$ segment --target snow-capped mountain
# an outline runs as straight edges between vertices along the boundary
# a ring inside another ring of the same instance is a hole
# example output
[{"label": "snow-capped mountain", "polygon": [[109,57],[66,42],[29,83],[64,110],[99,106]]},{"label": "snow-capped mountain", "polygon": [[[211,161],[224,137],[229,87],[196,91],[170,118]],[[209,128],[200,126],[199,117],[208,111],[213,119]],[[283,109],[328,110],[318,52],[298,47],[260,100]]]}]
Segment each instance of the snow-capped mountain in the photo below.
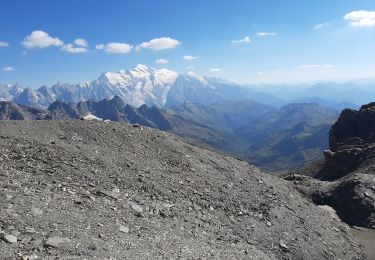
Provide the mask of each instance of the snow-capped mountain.
[{"label": "snow-capped mountain", "polygon": [[58,83],[50,87],[44,86],[37,89],[23,88],[18,85],[0,85],[0,100],[12,101],[19,104],[36,107],[43,108],[47,107],[56,100],[60,100],[66,103],[76,103],[89,100],[98,101],[105,99],[110,99],[118,95],[125,103],[135,107],[139,107],[144,104],[148,106],[162,107],[179,105],[185,102],[193,102],[207,105],[225,99],[245,99],[255,95],[254,91],[240,86],[233,83],[223,83],[224,81],[213,80],[191,72],[184,74],[180,74],[174,71],[166,69],[157,69],[149,68],[144,65],[138,65],[128,70],[123,70],[116,72],[108,72],[101,74],[99,78],[90,82],[85,82],[78,84],[74,84]]},{"label": "snow-capped mountain", "polygon": [[112,73],[112,72],[103,73],[99,78],[99,79],[91,83],[91,88],[97,93],[104,89],[113,95],[118,95],[123,99],[125,103],[129,104],[135,107],[139,107],[144,104],[160,107],[164,106],[169,91],[178,76],[178,73],[167,69],[162,69],[158,70],[150,68],[144,65],[137,65],[137,66],[129,70]]}]

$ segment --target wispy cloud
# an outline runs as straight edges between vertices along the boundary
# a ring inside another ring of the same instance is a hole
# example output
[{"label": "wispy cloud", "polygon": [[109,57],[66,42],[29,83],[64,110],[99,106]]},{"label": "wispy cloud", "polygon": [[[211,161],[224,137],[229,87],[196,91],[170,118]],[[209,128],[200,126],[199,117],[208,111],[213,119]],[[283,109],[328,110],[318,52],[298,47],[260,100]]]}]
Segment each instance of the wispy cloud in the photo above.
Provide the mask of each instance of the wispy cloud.
[{"label": "wispy cloud", "polygon": [[149,41],[148,42],[144,42],[136,46],[136,50],[139,51],[142,49],[148,49],[152,50],[157,51],[168,49],[176,48],[178,46],[182,44],[182,42],[172,38],[168,37],[162,37],[160,38],[156,38]]},{"label": "wispy cloud", "polygon": [[323,22],[325,23],[320,23],[315,25],[314,28],[314,30],[320,30],[325,28],[329,26],[331,24],[328,22]]},{"label": "wispy cloud", "polygon": [[223,70],[219,68],[211,68],[210,71],[212,73],[216,73],[224,71]]},{"label": "wispy cloud", "polygon": [[353,11],[346,14],[343,18],[345,20],[352,26],[359,27],[375,27],[375,11],[371,11],[362,10],[358,11]]},{"label": "wispy cloud", "polygon": [[191,61],[201,58],[199,56],[195,56],[187,55],[183,57],[183,60],[190,61]]},{"label": "wispy cloud", "polygon": [[76,38],[73,44],[69,43],[70,44],[64,44],[61,48],[61,50],[70,53],[75,54],[84,53],[88,51],[87,46],[88,48],[88,43],[85,39],[81,38]]},{"label": "wispy cloud", "polygon": [[76,46],[72,44],[66,44],[61,47],[61,50],[66,52],[76,54],[80,53],[84,53],[88,51],[87,48],[83,47]]},{"label": "wispy cloud", "polygon": [[48,33],[38,30],[40,31],[34,31],[29,35],[26,37],[22,43],[23,46],[30,49],[35,48],[44,48],[52,46],[61,46],[63,45],[63,41],[56,37],[51,37]]},{"label": "wispy cloud", "polygon": [[13,67],[9,66],[5,67],[2,69],[4,72],[11,72],[15,70]]},{"label": "wispy cloud", "polygon": [[245,36],[243,39],[235,40],[232,41],[233,44],[249,43],[251,42],[251,40],[249,36]]},{"label": "wispy cloud", "polygon": [[166,59],[157,59],[155,62],[158,64],[167,64],[170,62]]},{"label": "wispy cloud", "polygon": [[88,47],[88,43],[85,39],[81,38],[79,38],[75,40],[74,43],[76,45],[80,47],[86,47],[84,48]]},{"label": "wispy cloud", "polygon": [[0,48],[3,47],[9,47],[10,46],[9,43],[2,41],[0,41]]},{"label": "wispy cloud", "polygon": [[103,50],[108,53],[119,54],[125,54],[130,53],[133,47],[132,45],[125,43],[109,43],[107,44],[102,44],[96,45],[96,49],[99,50]]},{"label": "wispy cloud", "polygon": [[276,36],[276,33],[274,32],[258,32],[257,35],[259,37],[272,37]]}]

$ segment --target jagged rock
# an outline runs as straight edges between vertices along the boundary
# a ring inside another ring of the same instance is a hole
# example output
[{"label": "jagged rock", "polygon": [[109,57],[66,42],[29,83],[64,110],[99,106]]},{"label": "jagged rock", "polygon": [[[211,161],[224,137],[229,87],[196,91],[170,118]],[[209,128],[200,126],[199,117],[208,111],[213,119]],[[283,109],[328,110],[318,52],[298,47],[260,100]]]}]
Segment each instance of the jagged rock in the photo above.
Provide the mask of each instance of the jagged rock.
[{"label": "jagged rock", "polygon": [[375,195],[372,189],[375,185],[375,103],[370,103],[361,107],[359,111],[348,109],[343,110],[338,120],[332,127],[329,134],[330,150],[324,151],[325,162],[322,168],[311,168],[312,170],[307,169],[304,174],[312,176],[316,179],[294,175],[286,177],[286,179],[293,181],[298,190],[318,204],[332,206],[342,220],[351,225],[375,229]]},{"label": "jagged rock", "polygon": [[343,110],[338,120],[332,127],[329,133],[329,139],[330,151],[325,151],[325,170],[319,178],[333,180],[342,177],[355,170],[365,161],[370,158],[374,157],[375,153],[375,103],[369,103],[371,104],[363,105],[358,111],[351,109],[347,109]]}]

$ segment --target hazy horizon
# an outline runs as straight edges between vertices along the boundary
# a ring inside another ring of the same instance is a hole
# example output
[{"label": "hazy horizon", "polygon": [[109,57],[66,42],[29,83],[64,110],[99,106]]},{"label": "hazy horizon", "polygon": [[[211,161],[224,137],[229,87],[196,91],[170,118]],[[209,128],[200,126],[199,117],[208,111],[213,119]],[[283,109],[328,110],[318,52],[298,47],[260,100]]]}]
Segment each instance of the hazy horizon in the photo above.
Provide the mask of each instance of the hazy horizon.
[{"label": "hazy horizon", "polygon": [[[183,72],[176,71],[177,73],[182,74],[187,74],[192,72],[210,79],[214,79],[223,80],[232,83],[247,87],[263,88],[264,87],[281,87],[300,88],[307,87],[319,84],[355,84],[362,85],[371,84],[375,84],[375,78],[361,78],[343,79],[321,80],[294,82],[244,82],[232,80],[227,79],[223,77],[210,75],[208,74],[204,75],[192,70]],[[109,72],[119,72],[129,70],[136,67],[138,64],[128,68],[119,69],[115,71],[104,71],[95,77],[91,79],[84,80],[77,82],[63,81],[65,80],[56,81],[52,81],[47,83],[43,83],[39,85],[31,85],[26,82],[15,81],[13,82],[0,82],[0,84],[20,85],[23,87],[29,87],[35,89],[43,86],[47,86],[49,87],[58,84],[66,84],[75,85],[87,82],[91,82],[97,80],[100,76],[102,74]],[[172,70],[171,68],[165,67],[158,68],[152,67],[147,68],[154,69],[165,69]]]}]

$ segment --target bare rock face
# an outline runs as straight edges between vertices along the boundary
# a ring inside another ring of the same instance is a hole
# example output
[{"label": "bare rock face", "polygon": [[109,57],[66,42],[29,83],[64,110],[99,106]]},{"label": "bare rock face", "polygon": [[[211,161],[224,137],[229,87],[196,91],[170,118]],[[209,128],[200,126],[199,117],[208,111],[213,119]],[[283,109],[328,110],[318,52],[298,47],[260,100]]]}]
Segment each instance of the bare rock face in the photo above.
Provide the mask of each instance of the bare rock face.
[{"label": "bare rock face", "polygon": [[346,140],[352,138],[358,138],[363,140],[366,142],[373,142],[375,135],[375,102],[362,106],[359,111],[351,109],[347,109],[343,110],[337,122],[335,123],[330,131],[329,140],[331,150],[337,151],[341,144],[345,143]]},{"label": "bare rock face", "polygon": [[321,176],[323,179],[332,180],[342,177],[355,170],[365,161],[375,157],[375,103],[371,103],[361,107],[359,111],[348,109],[343,110],[337,122],[332,127],[329,133],[329,137],[330,151],[325,151],[325,174]]},{"label": "bare rock face", "polygon": [[315,179],[304,177],[288,176],[287,179],[292,180],[297,189],[316,203],[320,205],[328,205],[334,208],[337,212],[341,219],[350,225],[375,229],[375,102],[361,107],[359,111],[347,109],[342,112],[338,120],[332,127],[329,134],[330,150],[324,151],[325,162],[323,168],[312,173],[306,173],[317,178]]},{"label": "bare rock face", "polygon": [[324,208],[318,207],[305,198],[286,181],[266,174],[242,161],[189,145],[173,135],[144,127],[133,127],[124,123],[118,123],[76,120],[72,121],[0,121],[0,233],[14,236],[18,239],[13,244],[0,239],[0,259],[22,258],[43,259],[67,258],[72,259],[287,259],[364,259],[361,247],[348,231],[349,227]]}]

